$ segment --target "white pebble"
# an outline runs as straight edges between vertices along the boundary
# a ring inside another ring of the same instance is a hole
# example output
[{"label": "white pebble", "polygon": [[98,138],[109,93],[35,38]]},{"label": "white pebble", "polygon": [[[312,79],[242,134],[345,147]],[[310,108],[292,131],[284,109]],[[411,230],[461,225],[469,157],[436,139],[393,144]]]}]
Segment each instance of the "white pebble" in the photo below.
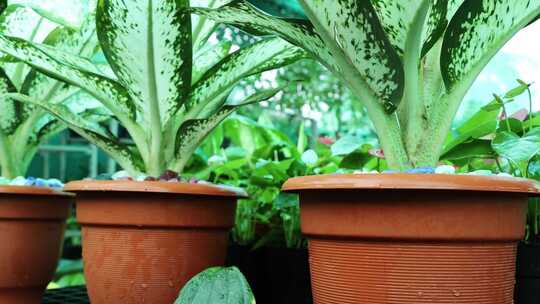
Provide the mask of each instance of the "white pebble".
[{"label": "white pebble", "polygon": [[454,167],[450,165],[440,165],[435,168],[435,173],[438,174],[455,174],[455,167]]},{"label": "white pebble", "polygon": [[111,178],[114,180],[120,180],[127,179],[131,177],[129,173],[127,171],[121,170],[123,171],[119,171],[113,174]]}]

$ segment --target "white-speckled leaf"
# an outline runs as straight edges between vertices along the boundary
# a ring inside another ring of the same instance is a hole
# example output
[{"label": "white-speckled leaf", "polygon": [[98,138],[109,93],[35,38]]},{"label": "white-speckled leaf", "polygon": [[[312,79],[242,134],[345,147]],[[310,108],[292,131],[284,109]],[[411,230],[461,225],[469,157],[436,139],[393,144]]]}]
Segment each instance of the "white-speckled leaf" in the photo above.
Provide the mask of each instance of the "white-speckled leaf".
[{"label": "white-speckled leaf", "polygon": [[152,117],[160,119],[162,124],[166,121],[184,101],[191,85],[191,66],[192,56],[191,33],[191,24],[188,0],[163,0],[159,1],[149,0],[100,0],[97,9],[97,20],[98,36],[103,50],[120,83],[126,88],[132,99],[137,105],[146,121],[150,122]]},{"label": "white-speckled leaf", "polygon": [[209,45],[204,48],[200,50],[194,55],[192,71],[192,83],[197,83],[203,75],[206,72],[226,56],[227,56],[232,46],[231,42],[227,41],[223,41],[219,43],[214,45]]},{"label": "white-speckled leaf", "polygon": [[[248,97],[238,104],[232,105],[226,105],[222,107],[215,113],[204,119],[198,119],[186,120],[179,129],[176,138],[176,163],[178,163],[182,166],[188,161],[194,151],[209,133],[224,119],[238,108],[246,105],[260,102],[269,99],[279,92],[282,88],[278,88],[263,90]],[[183,167],[173,169],[179,170]]]},{"label": "white-speckled leaf", "polygon": [[327,1],[313,0],[301,0],[304,9],[317,30],[321,35],[336,57],[341,57],[339,61],[342,70],[351,69],[346,65],[352,65],[360,75],[360,79],[352,80],[365,82],[365,86],[382,104],[387,112],[393,112],[401,100],[404,84],[403,66],[400,57],[389,41],[370,1],[342,0]]},{"label": "white-speckled leaf", "polygon": [[[202,49],[205,45],[207,41],[210,36],[214,31],[216,27],[216,23],[212,20],[205,17],[194,14],[191,15],[192,24],[193,48],[196,51]],[[229,0],[190,0],[190,7],[197,7],[214,8],[219,7],[229,2]]]},{"label": "white-speckled leaf", "polygon": [[[0,33],[4,35],[12,36],[35,42],[42,42],[49,33],[56,25],[50,21],[42,17],[30,8],[17,5],[9,5],[7,9],[0,16]],[[4,69],[14,85],[19,89],[24,81],[24,79],[29,72],[31,68],[24,63],[15,61],[2,64]]]},{"label": "white-speckled leaf", "polygon": [[5,73],[4,70],[0,69],[0,132],[1,132],[7,135],[11,135],[13,131],[17,128],[20,122],[19,112],[20,106],[10,98],[7,97],[6,94],[15,92],[16,90],[14,86],[9,79]]},{"label": "white-speckled leaf", "polygon": [[16,58],[25,62],[41,72],[49,76],[72,85],[77,86],[89,92],[120,119],[126,125],[134,122],[136,113],[130,98],[126,91],[117,82],[99,74],[90,72],[92,64],[87,60],[81,57],[57,50],[49,46],[43,45],[35,44],[13,37],[0,36],[0,50]]},{"label": "white-speckled leaf", "polygon": [[[204,109],[205,112],[211,112],[215,111],[216,107],[221,105],[221,101],[226,97],[232,88],[236,85],[238,81],[248,76],[260,73],[269,70],[284,66],[293,62],[304,56],[304,52],[300,49],[279,38],[272,38],[263,40],[241,49],[229,55],[205,73],[199,82],[195,84],[187,107],[187,111],[193,111],[198,114]],[[190,115],[196,117],[199,115]]]},{"label": "white-speckled leaf", "polygon": [[114,137],[110,133],[106,128],[100,126],[98,122],[93,120],[86,120],[83,115],[79,115],[73,112],[65,105],[52,102],[41,101],[24,95],[19,95],[17,99],[22,102],[32,103],[42,108],[63,122],[80,135],[105,151],[124,168],[133,172],[139,171],[141,167],[140,157],[135,150],[129,149],[129,147],[121,143]]},{"label": "white-speckled leaf", "polygon": [[402,56],[406,47],[406,43],[412,24],[419,9],[423,4],[423,2],[430,2],[433,0],[414,0],[410,1],[404,0],[371,0],[371,1],[383,28],[387,34],[388,38],[394,47],[398,54]]},{"label": "white-speckled leaf", "polygon": [[[90,15],[78,31],[64,27],[59,27],[52,31],[44,41],[44,43],[62,51],[88,58],[94,55],[98,46],[95,31],[95,19],[93,15]],[[49,100],[60,94],[65,94],[65,91],[74,90],[62,82],[37,72],[36,70],[32,70],[26,77],[24,82],[20,90],[21,93],[43,100]],[[31,109],[26,111],[26,117]]]},{"label": "white-speckled leaf", "polygon": [[234,0],[227,4],[216,9],[200,8],[192,8],[192,11],[196,14],[202,15],[218,22],[236,26],[252,34],[259,35],[278,35],[292,44],[304,49],[311,55],[317,58],[327,66],[334,70],[339,69],[332,55],[326,47],[321,37],[315,31],[312,24],[307,20],[277,18],[264,13],[245,0]]},{"label": "white-speckled leaf", "polygon": [[36,12],[45,18],[67,27],[76,28],[80,27],[84,20],[87,14],[95,9],[96,4],[96,0],[10,0],[10,5],[15,4],[31,8]]},{"label": "white-speckled leaf", "polygon": [[468,89],[481,70],[505,43],[518,31],[540,14],[540,0],[469,0],[460,6],[449,24],[444,37],[441,53],[441,70],[445,86],[450,90],[456,89],[463,93]]}]

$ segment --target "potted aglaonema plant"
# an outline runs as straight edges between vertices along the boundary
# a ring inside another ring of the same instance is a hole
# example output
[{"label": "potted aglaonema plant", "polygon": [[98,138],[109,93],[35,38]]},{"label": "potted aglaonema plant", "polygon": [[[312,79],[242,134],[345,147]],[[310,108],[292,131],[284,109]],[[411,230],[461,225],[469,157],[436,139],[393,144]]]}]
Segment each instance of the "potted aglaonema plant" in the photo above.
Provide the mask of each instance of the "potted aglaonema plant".
[{"label": "potted aglaonema plant", "polygon": [[[215,24],[206,18],[191,18],[189,1],[115,1],[103,0],[98,3],[96,17],[98,41],[116,78],[105,75],[89,61],[54,48],[11,37],[0,36],[0,50],[52,77],[83,89],[98,100],[130,134],[133,144],[126,143],[92,120],[88,120],[60,105],[32,98],[23,94],[10,94],[12,98],[39,106],[67,124],[70,128],[108,153],[135,180],[96,181],[84,180],[67,184],[65,189],[77,193],[77,218],[82,227],[84,269],[91,303],[172,303],[180,289],[190,277],[204,269],[224,262],[228,234],[233,222],[236,197],[241,193],[206,184],[177,182],[177,178],[198,145],[216,125],[239,106],[265,100],[276,94],[280,88],[262,90],[234,104],[226,103],[229,94],[240,79],[285,65],[304,56],[304,52],[278,38],[264,39],[231,52],[231,43],[223,42],[214,45],[207,40],[215,29]],[[160,177],[169,181],[151,181]],[[216,5],[223,1],[207,1]],[[199,1],[197,5],[205,5],[205,1]]]},{"label": "potted aglaonema plant", "polygon": [[[300,193],[302,232],[308,235],[314,299],[316,303],[511,303],[514,280],[516,245],[523,235],[527,197],[539,191],[528,181],[496,177],[437,174],[398,174],[317,176],[290,179],[283,189]],[[540,1],[483,0],[447,1],[356,1],[352,0],[334,1],[299,0],[309,20],[288,20],[266,15],[245,1],[237,0],[217,9],[200,8],[193,11],[217,21],[228,23],[255,34],[273,34],[303,48],[339,77],[363,103],[373,123],[390,169],[433,173],[454,116],[465,94],[489,59],[516,33],[540,15]]]},{"label": "potted aglaonema plant", "polygon": [[[44,290],[54,274],[62,245],[66,219],[70,213],[70,208],[73,198],[72,194],[61,192],[62,184],[56,180],[25,178],[28,166],[34,157],[40,144],[66,128],[64,124],[53,116],[34,105],[20,103],[8,97],[8,94],[20,92],[41,100],[64,104],[82,116],[101,120],[108,115],[92,109],[90,100],[86,103],[87,107],[76,106],[74,101],[89,98],[80,93],[80,89],[71,87],[43,75],[21,63],[13,62],[3,56],[0,71],[0,241],[2,245],[0,252],[0,303],[18,303],[39,304]],[[91,56],[95,50],[96,43],[92,43],[95,31],[88,21],[76,29],[60,26],[42,17],[31,9],[17,5],[11,5],[6,8],[5,1],[1,4],[0,26],[3,34],[14,35],[36,41],[43,41],[46,45],[84,56]]]}]

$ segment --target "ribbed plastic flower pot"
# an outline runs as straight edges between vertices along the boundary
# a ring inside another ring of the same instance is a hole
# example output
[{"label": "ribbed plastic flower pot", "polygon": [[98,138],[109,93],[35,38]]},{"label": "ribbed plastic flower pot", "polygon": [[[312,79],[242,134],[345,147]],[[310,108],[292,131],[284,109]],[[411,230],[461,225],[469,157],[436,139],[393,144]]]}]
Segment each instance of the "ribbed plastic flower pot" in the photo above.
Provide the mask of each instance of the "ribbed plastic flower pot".
[{"label": "ribbed plastic flower pot", "polygon": [[0,186],[0,304],[39,304],[47,285],[53,277],[60,254],[66,222],[73,199],[73,195],[47,188],[20,186]]},{"label": "ribbed plastic flower pot", "polygon": [[131,304],[139,303],[168,304],[173,303],[182,287],[190,278],[207,268],[224,264],[229,230],[233,224],[237,193],[212,185],[170,182],[98,181],[78,181],[66,184],[66,190],[77,193],[77,218],[82,228],[82,239],[84,270],[90,302],[94,304],[110,304],[114,303]]},{"label": "ribbed plastic flower pot", "polygon": [[518,241],[523,238],[527,197],[540,194],[531,181],[508,178],[460,175],[410,174],[359,174],[355,175],[334,175],[293,178],[286,182],[284,190],[298,192],[300,196],[302,232],[309,238],[310,271],[312,279],[314,304],[348,303],[393,304],[424,303],[512,304],[515,276],[515,260]]}]

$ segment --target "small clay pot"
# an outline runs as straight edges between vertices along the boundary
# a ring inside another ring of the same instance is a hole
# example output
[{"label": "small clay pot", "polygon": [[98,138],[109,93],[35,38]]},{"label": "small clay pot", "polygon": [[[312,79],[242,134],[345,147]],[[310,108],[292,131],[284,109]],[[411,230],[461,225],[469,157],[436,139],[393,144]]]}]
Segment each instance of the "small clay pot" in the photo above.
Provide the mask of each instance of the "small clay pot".
[{"label": "small clay pot", "polygon": [[39,304],[47,285],[53,277],[60,255],[66,220],[69,215],[70,207],[73,200],[73,195],[47,188],[19,186],[0,186],[0,304]]},{"label": "small clay pot", "polygon": [[517,243],[523,236],[528,195],[539,195],[531,181],[508,178],[461,175],[407,174],[352,175],[333,175],[293,178],[285,183],[284,190],[300,193],[302,231],[308,238],[314,304],[341,304],[364,303],[376,304],[445,303],[512,304]]},{"label": "small clay pot", "polygon": [[180,290],[189,279],[206,268],[224,264],[229,231],[233,224],[235,204],[238,193],[215,186],[203,184],[191,184],[172,182],[95,181],[79,181],[66,184],[66,190],[77,193],[77,217],[82,229],[82,241],[84,269],[89,297],[92,304],[110,304],[114,303],[131,304],[139,303],[170,304],[177,298]]}]

